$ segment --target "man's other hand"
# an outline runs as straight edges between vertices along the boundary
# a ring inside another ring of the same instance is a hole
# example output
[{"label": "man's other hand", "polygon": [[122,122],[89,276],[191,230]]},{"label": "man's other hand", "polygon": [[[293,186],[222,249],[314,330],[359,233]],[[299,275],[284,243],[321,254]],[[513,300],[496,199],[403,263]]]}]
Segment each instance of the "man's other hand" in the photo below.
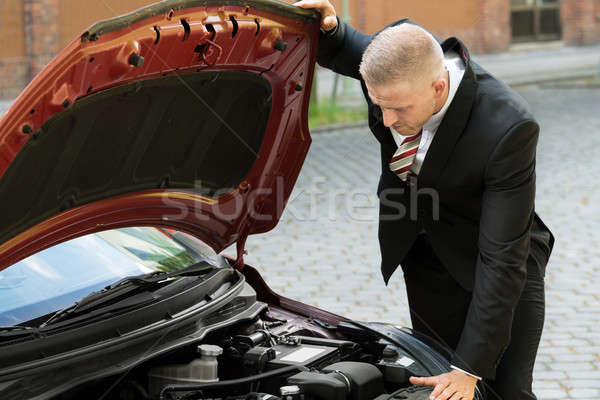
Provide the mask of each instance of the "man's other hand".
[{"label": "man's other hand", "polygon": [[424,386],[435,386],[430,396],[430,400],[473,400],[475,387],[477,382],[477,379],[457,370],[439,375],[430,377],[410,377],[410,381],[413,385]]},{"label": "man's other hand", "polygon": [[302,8],[311,9],[315,9],[320,12],[321,16],[321,29],[326,32],[334,29],[337,25],[336,12],[333,6],[329,1],[325,0],[302,0],[292,4]]}]

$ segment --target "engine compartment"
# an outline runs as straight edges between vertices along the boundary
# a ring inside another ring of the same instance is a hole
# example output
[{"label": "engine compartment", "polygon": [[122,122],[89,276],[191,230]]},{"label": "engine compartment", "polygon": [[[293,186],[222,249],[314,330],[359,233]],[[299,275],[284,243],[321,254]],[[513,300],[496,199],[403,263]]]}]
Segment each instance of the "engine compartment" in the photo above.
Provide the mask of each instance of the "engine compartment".
[{"label": "engine compartment", "polygon": [[350,323],[342,322],[335,327],[318,320],[304,318],[271,305],[253,320],[240,321],[207,334],[202,341],[183,346],[138,365],[124,374],[100,379],[80,385],[53,399],[66,400],[86,398],[101,398],[107,400],[158,400],[191,399],[320,400],[413,399],[428,398],[431,389],[411,387],[408,378],[413,375],[421,376],[429,374],[419,361],[392,343],[365,333]]}]

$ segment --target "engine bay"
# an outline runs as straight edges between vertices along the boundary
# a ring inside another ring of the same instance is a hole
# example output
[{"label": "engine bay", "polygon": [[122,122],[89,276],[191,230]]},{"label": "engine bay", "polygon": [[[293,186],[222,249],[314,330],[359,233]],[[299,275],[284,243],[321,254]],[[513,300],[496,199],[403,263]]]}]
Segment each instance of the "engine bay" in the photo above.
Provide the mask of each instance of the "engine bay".
[{"label": "engine bay", "polygon": [[267,307],[256,319],[241,322],[210,332],[200,343],[189,344],[147,361],[123,374],[88,382],[60,395],[56,400],[67,400],[85,398],[100,398],[108,400],[171,400],[178,399],[275,400],[280,399],[291,400],[302,399],[306,400],[427,399],[431,389],[410,386],[408,379],[412,375],[421,376],[428,375],[426,369],[407,352],[382,338],[373,337],[350,323],[342,322],[334,327],[318,320],[308,319],[274,307]]}]

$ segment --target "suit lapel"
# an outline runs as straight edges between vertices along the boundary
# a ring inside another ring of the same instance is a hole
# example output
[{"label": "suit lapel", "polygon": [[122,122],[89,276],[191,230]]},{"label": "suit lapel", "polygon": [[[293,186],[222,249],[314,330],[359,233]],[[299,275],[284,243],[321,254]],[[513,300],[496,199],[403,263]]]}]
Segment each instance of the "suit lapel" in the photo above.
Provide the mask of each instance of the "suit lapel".
[{"label": "suit lapel", "polygon": [[474,100],[477,85],[476,79],[466,47],[457,38],[450,38],[442,43],[442,48],[444,52],[451,49],[456,51],[464,60],[466,67],[465,72],[455,95],[439,127],[427,152],[420,171],[418,179],[418,187],[435,187],[438,179],[441,173],[454,149],[456,143],[462,134],[468,120]]}]

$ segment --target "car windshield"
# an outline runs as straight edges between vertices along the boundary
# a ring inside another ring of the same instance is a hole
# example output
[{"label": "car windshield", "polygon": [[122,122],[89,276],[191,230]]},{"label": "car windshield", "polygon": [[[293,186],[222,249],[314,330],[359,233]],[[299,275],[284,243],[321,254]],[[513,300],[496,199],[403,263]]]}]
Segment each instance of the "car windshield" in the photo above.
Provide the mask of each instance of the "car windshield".
[{"label": "car windshield", "polygon": [[172,232],[152,227],[135,227],[111,230],[87,235],[54,246],[31,256],[11,266],[0,272],[0,326],[8,326],[20,324],[48,314],[67,306],[89,294],[128,276],[150,273],[156,271],[174,272],[206,259],[203,255],[178,241]]}]

